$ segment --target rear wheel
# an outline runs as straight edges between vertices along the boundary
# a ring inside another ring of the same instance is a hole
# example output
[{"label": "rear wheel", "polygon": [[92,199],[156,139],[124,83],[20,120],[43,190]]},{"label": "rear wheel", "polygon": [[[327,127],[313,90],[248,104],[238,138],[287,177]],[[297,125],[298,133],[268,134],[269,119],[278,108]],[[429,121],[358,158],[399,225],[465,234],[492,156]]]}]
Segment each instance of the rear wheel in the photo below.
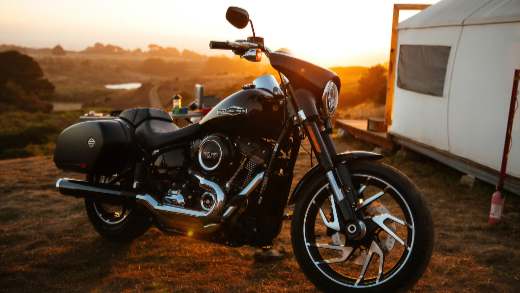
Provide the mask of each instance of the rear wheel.
[{"label": "rear wheel", "polygon": [[[133,202],[117,203],[97,200],[86,198],[85,201],[86,212],[91,223],[97,232],[103,237],[111,241],[124,242],[128,242],[144,234],[152,224],[152,219],[147,211]],[[93,176],[88,180],[95,183],[105,183],[109,182],[109,178],[100,176]]]},{"label": "rear wheel", "polygon": [[392,292],[409,289],[421,276],[430,260],[433,244],[433,227],[430,213],[415,185],[403,174],[389,166],[373,162],[354,162],[349,167],[355,187],[363,197],[363,203],[358,204],[357,213],[363,218],[367,228],[366,236],[359,240],[347,241],[344,227],[340,227],[339,208],[335,202],[325,176],[313,180],[305,190],[296,206],[291,229],[293,249],[297,260],[307,277],[320,289],[330,292],[348,291],[371,292]]}]

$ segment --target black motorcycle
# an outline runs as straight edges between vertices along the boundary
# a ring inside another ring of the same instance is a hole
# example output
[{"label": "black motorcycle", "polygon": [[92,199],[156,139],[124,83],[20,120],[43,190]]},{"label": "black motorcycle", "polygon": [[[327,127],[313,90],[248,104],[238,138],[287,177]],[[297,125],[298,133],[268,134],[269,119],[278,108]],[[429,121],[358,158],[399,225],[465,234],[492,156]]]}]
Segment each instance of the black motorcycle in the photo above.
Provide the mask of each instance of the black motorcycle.
[{"label": "black motorcycle", "polygon": [[[229,50],[249,61],[259,61],[264,53],[279,76],[279,81],[272,75],[261,76],[220,102],[198,123],[178,129],[167,112],[158,109],[142,108],[125,110],[117,117],[77,123],[65,129],[58,138],[54,160],[59,169],[86,173],[86,180],[60,179],[55,184],[61,194],[84,198],[88,217],[99,234],[113,241],[129,241],[143,234],[152,224],[164,231],[182,234],[232,246],[247,245],[258,247],[270,246],[280,231],[286,206],[295,204],[291,232],[294,255],[305,274],[318,288],[328,291],[381,291],[390,292],[410,288],[422,275],[431,257],[433,242],[433,227],[430,213],[417,187],[403,174],[391,167],[378,162],[383,157],[375,153],[359,151],[337,153],[332,138],[332,118],[338,103],[340,80],[335,73],[292,56],[286,52],[269,50],[261,37],[256,36],[247,11],[231,6],[225,16],[233,26],[241,29],[251,24],[253,36],[241,41],[210,42],[210,48]],[[307,137],[319,164],[307,172],[289,196],[295,163],[301,143]]]}]

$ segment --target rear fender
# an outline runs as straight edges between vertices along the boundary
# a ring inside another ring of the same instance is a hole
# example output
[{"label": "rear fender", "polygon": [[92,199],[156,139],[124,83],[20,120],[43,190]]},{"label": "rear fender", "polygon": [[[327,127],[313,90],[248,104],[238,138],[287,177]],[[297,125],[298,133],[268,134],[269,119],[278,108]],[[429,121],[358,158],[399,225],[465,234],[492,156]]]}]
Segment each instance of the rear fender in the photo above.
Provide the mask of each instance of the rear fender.
[{"label": "rear fender", "polygon": [[[377,153],[364,151],[350,151],[337,154],[335,160],[336,163],[347,164],[351,163],[355,161],[364,160],[379,160],[383,158],[383,156]],[[315,176],[319,176],[320,173],[323,173],[323,170],[320,165],[316,165],[306,173],[303,177],[298,183],[291,194],[288,203],[290,205],[294,204],[299,197],[299,196],[303,189],[304,191],[306,186]]]}]

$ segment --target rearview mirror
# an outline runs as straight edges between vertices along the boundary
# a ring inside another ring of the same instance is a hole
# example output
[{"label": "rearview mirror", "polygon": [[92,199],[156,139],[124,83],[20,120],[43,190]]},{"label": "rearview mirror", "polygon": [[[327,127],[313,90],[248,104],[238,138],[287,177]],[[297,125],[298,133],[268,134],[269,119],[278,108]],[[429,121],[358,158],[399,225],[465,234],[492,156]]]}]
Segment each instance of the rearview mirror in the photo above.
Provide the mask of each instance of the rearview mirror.
[{"label": "rearview mirror", "polygon": [[249,16],[248,12],[244,9],[238,7],[234,7],[233,6],[229,7],[226,13],[226,17],[227,21],[237,28],[242,29],[246,27],[249,22]]}]

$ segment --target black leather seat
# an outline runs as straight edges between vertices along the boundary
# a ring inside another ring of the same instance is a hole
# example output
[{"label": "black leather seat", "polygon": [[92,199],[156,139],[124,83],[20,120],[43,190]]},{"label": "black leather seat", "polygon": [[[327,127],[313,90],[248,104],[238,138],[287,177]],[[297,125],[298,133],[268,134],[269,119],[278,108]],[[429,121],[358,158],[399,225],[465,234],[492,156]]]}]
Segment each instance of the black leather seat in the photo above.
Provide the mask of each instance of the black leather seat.
[{"label": "black leather seat", "polygon": [[159,109],[143,108],[124,110],[119,117],[130,123],[136,128],[135,133],[135,137],[138,143],[147,150],[152,151],[171,144],[176,144],[188,139],[198,133],[202,126],[198,124],[192,124],[184,128],[180,128],[174,124],[169,114]]},{"label": "black leather seat", "polygon": [[172,144],[182,143],[185,139],[187,143],[189,138],[196,135],[202,127],[200,124],[192,124],[183,128],[179,128],[172,122],[168,122],[161,120],[150,119],[145,121],[136,129],[135,136],[139,144],[150,151]]},{"label": "black leather seat", "polygon": [[168,113],[162,110],[153,108],[133,108],[131,109],[127,109],[120,113],[119,118],[123,119],[131,124],[135,127],[138,127],[142,123],[147,120],[151,119],[167,121],[172,123],[172,120]]}]

